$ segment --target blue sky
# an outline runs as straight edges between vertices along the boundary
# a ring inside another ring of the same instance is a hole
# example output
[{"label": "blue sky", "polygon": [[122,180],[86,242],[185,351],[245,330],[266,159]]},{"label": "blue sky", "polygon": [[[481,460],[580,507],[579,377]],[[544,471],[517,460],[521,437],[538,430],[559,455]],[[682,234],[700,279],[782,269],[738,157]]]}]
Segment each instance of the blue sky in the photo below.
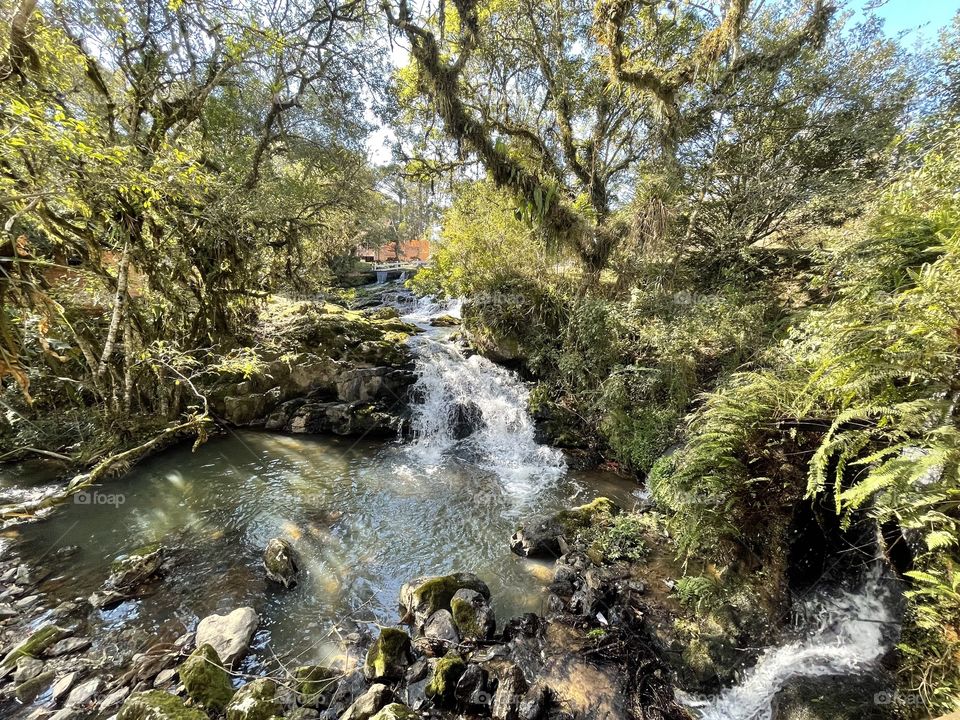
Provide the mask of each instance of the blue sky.
[{"label": "blue sky", "polygon": [[960,8],[960,0],[888,0],[882,4],[869,0],[852,0],[850,7],[860,8],[880,4],[873,11],[885,20],[885,31],[892,35],[905,31],[910,32],[905,41],[909,44],[911,40],[934,39],[939,29],[949,23],[953,16]]}]

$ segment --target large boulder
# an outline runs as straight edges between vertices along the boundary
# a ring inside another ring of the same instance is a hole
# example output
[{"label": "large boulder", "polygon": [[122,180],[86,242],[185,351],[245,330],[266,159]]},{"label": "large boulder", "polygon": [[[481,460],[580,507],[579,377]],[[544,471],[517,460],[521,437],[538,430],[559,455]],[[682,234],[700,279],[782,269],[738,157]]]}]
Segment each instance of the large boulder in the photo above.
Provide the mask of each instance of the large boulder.
[{"label": "large boulder", "polygon": [[268,542],[263,555],[263,563],[268,579],[282,585],[287,588],[291,588],[296,584],[299,571],[299,563],[293,547],[285,540],[278,538],[273,538]]},{"label": "large boulder", "polygon": [[364,667],[364,673],[368,680],[397,680],[403,677],[405,671],[412,661],[410,636],[405,632],[395,628],[382,628],[379,636],[369,648]]},{"label": "large boulder", "polygon": [[473,590],[464,588],[457,591],[451,600],[451,609],[453,620],[462,639],[474,641],[485,640],[492,636],[496,628],[496,622],[494,612],[490,606],[487,598]]},{"label": "large boulder", "polygon": [[258,678],[239,688],[227,706],[225,712],[226,720],[268,720],[272,717],[281,715],[283,707],[276,697],[277,691],[277,686],[274,680],[267,678]]},{"label": "large boulder", "polygon": [[399,603],[404,622],[410,623],[416,628],[421,628],[429,617],[438,610],[444,609],[449,611],[452,598],[460,589],[471,589],[489,600],[490,592],[488,586],[474,573],[458,572],[442,576],[423,577],[403,585],[400,591]]},{"label": "large boulder", "polygon": [[128,698],[117,715],[117,720],[210,720],[203,712],[195,708],[187,707],[182,699],[174,695],[158,690],[154,690],[146,692],[135,693]]},{"label": "large boulder", "polygon": [[580,531],[605,522],[620,512],[620,508],[608,498],[599,497],[590,503],[552,514],[534,518],[522,526],[511,538],[511,550],[524,557],[536,557],[557,558],[564,553],[564,545],[575,538]]},{"label": "large boulder", "polygon": [[207,709],[218,713],[224,710],[234,695],[234,689],[215,649],[210,644],[202,644],[179,666],[178,673],[189,697],[197,704]]},{"label": "large boulder", "polygon": [[196,629],[196,645],[210,644],[226,667],[230,667],[247,652],[253,635],[259,623],[258,615],[251,607],[242,607],[223,615],[214,614],[201,620]]}]

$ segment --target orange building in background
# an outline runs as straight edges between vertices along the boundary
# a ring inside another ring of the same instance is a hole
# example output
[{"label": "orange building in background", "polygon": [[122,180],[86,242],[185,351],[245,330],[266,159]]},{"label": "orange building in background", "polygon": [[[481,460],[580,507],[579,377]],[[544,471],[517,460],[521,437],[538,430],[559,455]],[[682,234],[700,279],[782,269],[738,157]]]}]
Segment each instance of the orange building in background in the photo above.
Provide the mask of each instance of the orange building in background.
[{"label": "orange building in background", "polygon": [[430,256],[430,241],[425,237],[407,242],[399,243],[388,243],[378,248],[359,247],[356,255],[362,260],[373,263],[399,262],[403,263],[410,262],[426,262]]}]

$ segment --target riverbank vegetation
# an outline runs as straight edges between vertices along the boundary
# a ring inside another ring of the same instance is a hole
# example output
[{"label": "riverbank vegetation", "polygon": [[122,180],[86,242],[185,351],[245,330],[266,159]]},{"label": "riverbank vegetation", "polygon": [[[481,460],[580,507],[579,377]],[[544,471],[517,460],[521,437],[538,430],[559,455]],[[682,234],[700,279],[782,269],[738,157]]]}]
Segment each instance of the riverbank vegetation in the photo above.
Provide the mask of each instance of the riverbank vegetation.
[{"label": "riverbank vegetation", "polygon": [[[909,50],[874,19],[822,0],[752,6],[743,0],[709,4],[506,0],[429,3],[285,2],[265,10],[242,4],[0,1],[9,25],[0,50],[0,220],[0,366],[3,460],[38,453],[82,467],[170,432],[204,436],[219,387],[263,415],[279,369],[290,353],[331,347],[366,368],[407,364],[400,344],[411,329],[389,314],[374,318],[323,303],[354,298],[337,276],[356,267],[355,249],[430,234],[438,205],[444,207],[430,264],[408,282],[417,294],[464,298],[464,333],[477,351],[514,368],[533,384],[530,409],[552,443],[646,481],[687,572],[674,594],[692,613],[679,630],[702,668],[731,662],[718,638],[757,639],[756,627],[775,627],[790,599],[791,548],[798,516],[811,513],[832,532],[867,523],[906,582],[908,605],[897,665],[901,684],[937,712],[960,708],[960,533],[958,522],[960,307],[960,69],[960,18],[943,30],[935,47]],[[628,514],[595,539],[609,556],[643,563],[651,531],[647,521]],[[393,163],[376,168],[366,156],[377,113],[396,137]],[[283,346],[306,326],[313,346]],[[335,397],[339,364],[323,380]],[[307,296],[319,304],[304,305],[274,295]],[[393,44],[404,49],[398,68],[389,63]]]}]

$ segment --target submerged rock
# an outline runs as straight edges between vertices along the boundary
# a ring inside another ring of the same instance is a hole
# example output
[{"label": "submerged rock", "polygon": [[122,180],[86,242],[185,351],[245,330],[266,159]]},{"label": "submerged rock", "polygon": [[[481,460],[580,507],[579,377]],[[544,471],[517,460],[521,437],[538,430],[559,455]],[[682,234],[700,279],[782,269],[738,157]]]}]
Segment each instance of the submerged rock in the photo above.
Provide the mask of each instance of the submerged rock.
[{"label": "submerged rock", "polygon": [[397,680],[403,677],[404,672],[411,662],[411,641],[409,635],[404,631],[394,628],[382,628],[379,636],[369,648],[364,667],[364,675],[371,680],[385,679]]},{"label": "submerged rock", "polygon": [[0,668],[11,667],[19,658],[27,656],[37,657],[54,644],[71,633],[69,631],[54,625],[45,625],[33,633],[24,641],[8,652],[0,662]]},{"label": "submerged rock", "polygon": [[293,547],[285,540],[278,538],[273,538],[268,543],[263,554],[263,564],[269,579],[290,589],[296,584],[299,571],[299,564]]},{"label": "submerged rock", "polygon": [[401,586],[399,602],[404,622],[409,622],[417,628],[422,627],[428,618],[435,612],[442,609],[451,610],[450,603],[455,594],[462,589],[473,590],[489,600],[490,592],[488,587],[475,573],[459,572],[443,576],[423,577]]},{"label": "submerged rock", "polygon": [[534,518],[520,528],[511,538],[511,550],[524,557],[538,557],[557,558],[564,553],[564,545],[573,540],[579,531],[600,523],[619,513],[620,509],[613,501],[604,497],[599,497],[590,503],[546,516]]},{"label": "submerged rock", "polygon": [[251,607],[242,607],[223,615],[214,614],[201,620],[197,627],[196,636],[196,645],[210,644],[226,667],[229,667],[246,653],[251,639],[259,623],[258,615]]},{"label": "submerged rock", "polygon": [[188,708],[180,698],[168,693],[156,690],[152,690],[147,692],[135,693],[128,698],[117,715],[117,720],[209,720],[203,712],[195,708]]},{"label": "submerged rock", "polygon": [[88,600],[94,608],[104,608],[118,603],[140,592],[142,586],[160,575],[166,555],[165,547],[155,543],[137,549],[115,560],[111,567],[111,572],[102,589],[92,594]]},{"label": "submerged rock", "polygon": [[234,694],[229,675],[227,674],[215,649],[209,644],[203,643],[179,667],[178,673],[189,697],[195,702],[205,708],[217,712],[223,711],[230,701]]}]

